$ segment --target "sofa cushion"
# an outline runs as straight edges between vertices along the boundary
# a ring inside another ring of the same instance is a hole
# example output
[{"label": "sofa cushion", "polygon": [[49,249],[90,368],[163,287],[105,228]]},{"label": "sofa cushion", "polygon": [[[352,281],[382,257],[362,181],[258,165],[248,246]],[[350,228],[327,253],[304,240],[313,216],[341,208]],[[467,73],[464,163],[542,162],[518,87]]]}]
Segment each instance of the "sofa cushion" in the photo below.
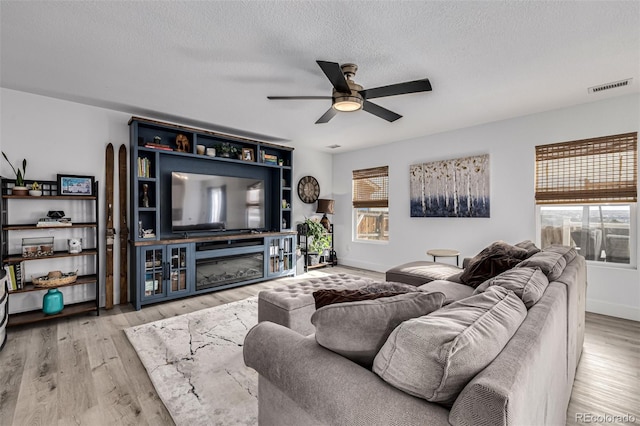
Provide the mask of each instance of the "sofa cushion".
[{"label": "sofa cushion", "polygon": [[370,369],[374,358],[393,330],[404,321],[427,314],[440,308],[445,299],[444,294],[416,291],[395,296],[363,301],[340,303],[328,305],[319,309],[312,315],[311,320],[316,330],[315,337],[318,344],[351,360]]},{"label": "sofa cushion", "polygon": [[474,287],[506,270],[510,269],[516,265],[527,256],[527,251],[522,248],[513,246],[502,241],[496,241],[484,249],[470,260],[464,270],[460,278],[462,282]]},{"label": "sofa cushion", "polygon": [[427,261],[415,261],[396,266],[386,271],[386,275],[385,280],[389,282],[399,282],[417,286],[438,279],[452,280],[450,278],[462,272],[462,268],[449,264]]},{"label": "sofa cushion", "polygon": [[528,310],[541,298],[549,283],[547,277],[540,268],[526,267],[520,267],[508,270],[486,281],[476,288],[474,295],[485,291],[492,286],[497,285],[513,291],[523,302]]},{"label": "sofa cushion", "polygon": [[531,256],[536,253],[542,251],[530,240],[525,240],[516,244],[515,245],[515,246],[527,250],[527,253],[526,258],[530,257]]},{"label": "sofa cushion", "polygon": [[406,293],[420,291],[417,287],[408,284],[387,282],[379,282],[357,289],[321,289],[313,292],[316,309],[332,304],[365,300],[371,300],[383,297],[388,297]]},{"label": "sofa cushion", "polygon": [[459,393],[471,379],[493,361],[516,331],[526,316],[527,311],[521,300],[511,291],[498,286],[493,286],[484,292],[451,304],[428,315],[405,321],[393,331],[374,360],[373,371],[389,384],[412,395],[450,407]]},{"label": "sofa cushion", "polygon": [[550,282],[559,278],[567,264],[563,254],[551,251],[541,251],[524,260],[517,265],[517,267],[527,267],[540,268],[547,277]]},{"label": "sofa cushion", "polygon": [[453,302],[463,299],[472,295],[474,291],[474,289],[468,285],[462,284],[448,280],[435,280],[428,283],[426,283],[418,287],[418,289],[427,292],[442,292],[445,296],[445,301],[443,302],[443,306],[448,305]]},{"label": "sofa cushion", "polygon": [[561,254],[564,258],[567,264],[574,260],[577,255],[577,251],[572,247],[563,245],[555,244],[544,248],[543,251],[548,252],[553,252]]}]

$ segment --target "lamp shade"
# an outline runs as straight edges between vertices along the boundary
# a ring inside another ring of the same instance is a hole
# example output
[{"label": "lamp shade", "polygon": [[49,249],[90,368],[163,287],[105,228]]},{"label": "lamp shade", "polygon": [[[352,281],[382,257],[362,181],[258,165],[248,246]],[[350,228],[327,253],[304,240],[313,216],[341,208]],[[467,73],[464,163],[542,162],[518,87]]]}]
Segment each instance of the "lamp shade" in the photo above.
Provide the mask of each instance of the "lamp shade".
[{"label": "lamp shade", "polygon": [[334,200],[330,199],[318,199],[318,204],[316,212],[317,213],[334,214]]}]

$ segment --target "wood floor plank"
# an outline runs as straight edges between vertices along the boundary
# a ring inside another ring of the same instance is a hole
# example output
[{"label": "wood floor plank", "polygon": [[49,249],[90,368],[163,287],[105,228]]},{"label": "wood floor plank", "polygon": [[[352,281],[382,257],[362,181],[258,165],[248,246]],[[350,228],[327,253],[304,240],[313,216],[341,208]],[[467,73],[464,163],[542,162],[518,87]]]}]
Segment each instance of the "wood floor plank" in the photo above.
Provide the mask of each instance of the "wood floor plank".
[{"label": "wood floor plank", "polygon": [[57,327],[55,323],[51,322],[44,326],[34,328],[27,346],[25,365],[19,389],[19,394],[13,420],[16,425],[33,425],[56,423],[58,416],[57,368],[58,362]]},{"label": "wood floor plank", "polygon": [[[138,312],[130,305],[115,306],[111,311],[101,311],[99,318],[92,314],[66,318],[50,322],[10,328],[6,346],[0,353],[0,424],[21,426],[27,424],[66,425],[110,425],[114,424],[149,425],[173,425],[173,421],[157,394],[143,366],[123,330],[129,327],[195,311],[257,295],[261,290],[270,289],[307,278],[339,273],[359,275],[384,281],[384,274],[376,272],[338,266],[334,268],[315,269],[304,275],[265,282],[147,306]],[[640,323],[587,313],[584,351],[579,366],[567,415],[567,425],[583,426],[588,422],[576,420],[579,415],[635,415],[635,422],[616,424],[640,424]],[[616,422],[600,422],[595,420],[588,425],[610,425]]]}]

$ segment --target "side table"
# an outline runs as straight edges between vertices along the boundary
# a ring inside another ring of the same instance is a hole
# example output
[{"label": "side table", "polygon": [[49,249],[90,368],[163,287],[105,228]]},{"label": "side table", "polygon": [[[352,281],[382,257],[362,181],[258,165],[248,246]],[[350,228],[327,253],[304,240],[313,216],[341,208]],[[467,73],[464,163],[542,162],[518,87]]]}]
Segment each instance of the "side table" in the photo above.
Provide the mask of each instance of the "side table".
[{"label": "side table", "polygon": [[448,249],[431,249],[426,252],[428,256],[429,255],[433,257],[433,258],[434,263],[438,257],[456,257],[456,266],[459,266],[459,258],[460,252],[456,250]]}]

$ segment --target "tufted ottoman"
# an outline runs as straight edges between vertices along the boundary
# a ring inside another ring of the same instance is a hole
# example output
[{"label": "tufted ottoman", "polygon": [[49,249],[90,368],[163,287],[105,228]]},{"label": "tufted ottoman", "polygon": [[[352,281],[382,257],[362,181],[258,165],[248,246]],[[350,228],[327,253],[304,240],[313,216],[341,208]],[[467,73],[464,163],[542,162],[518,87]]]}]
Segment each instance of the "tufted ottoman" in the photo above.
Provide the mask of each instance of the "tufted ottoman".
[{"label": "tufted ottoman", "polygon": [[258,295],[258,321],[270,321],[285,326],[305,336],[316,332],[310,319],[315,310],[315,302],[312,292],[322,289],[355,289],[380,282],[375,280],[346,274],[337,274],[315,278],[307,279],[274,289],[261,291]]}]

